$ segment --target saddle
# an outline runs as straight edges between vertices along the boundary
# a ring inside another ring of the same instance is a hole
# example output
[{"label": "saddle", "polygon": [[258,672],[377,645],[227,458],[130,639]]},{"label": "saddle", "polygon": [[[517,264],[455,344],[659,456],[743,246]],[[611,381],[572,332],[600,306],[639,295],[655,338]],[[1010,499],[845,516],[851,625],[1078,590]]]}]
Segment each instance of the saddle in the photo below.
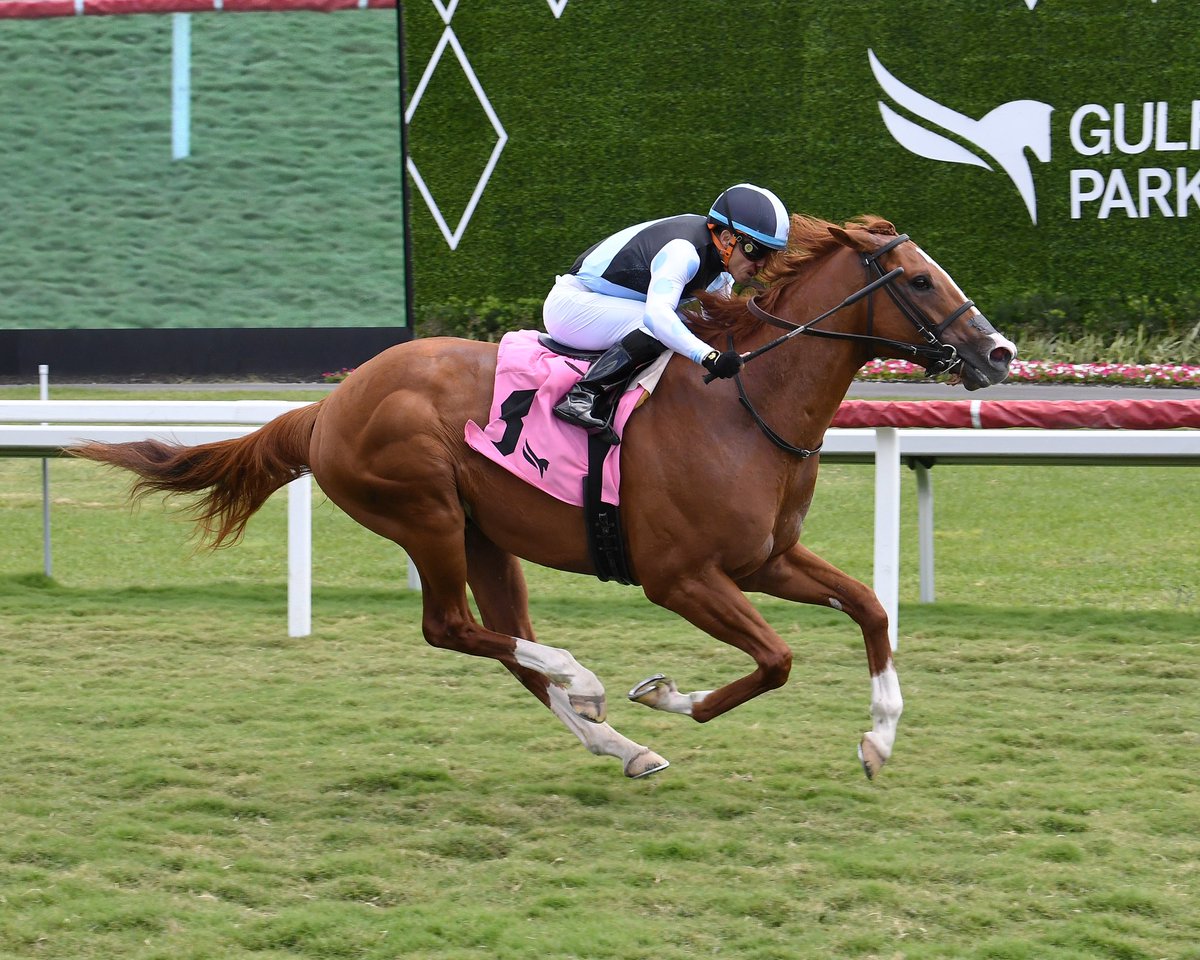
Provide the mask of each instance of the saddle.
[{"label": "saddle", "polygon": [[[489,420],[484,427],[469,420],[464,429],[465,442],[475,451],[541,491],[583,510],[589,554],[598,579],[637,584],[626,553],[619,508],[620,449],[605,441],[604,435],[591,435],[552,416],[552,408],[603,351],[590,352],[568,347],[535,330],[506,334],[501,341]],[[636,406],[654,384],[652,370],[644,370],[636,385],[622,393],[613,413],[612,428],[619,435]]]},{"label": "saddle", "polygon": [[558,355],[592,363],[603,354],[604,350],[584,350],[568,346],[554,339],[547,333],[537,333],[538,342],[547,350]]}]

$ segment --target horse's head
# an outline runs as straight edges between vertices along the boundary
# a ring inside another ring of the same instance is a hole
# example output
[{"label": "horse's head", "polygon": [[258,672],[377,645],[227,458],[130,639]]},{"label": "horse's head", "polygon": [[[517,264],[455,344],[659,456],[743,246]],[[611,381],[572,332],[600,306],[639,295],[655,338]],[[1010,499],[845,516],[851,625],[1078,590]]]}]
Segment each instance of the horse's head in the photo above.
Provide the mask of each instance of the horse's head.
[{"label": "horse's head", "polygon": [[856,252],[864,269],[863,284],[901,270],[880,285],[894,309],[881,309],[870,302],[880,294],[868,294],[868,335],[878,341],[874,345],[876,355],[915,360],[933,374],[949,372],[959,375],[967,390],[975,390],[1005,381],[1017,352],[1015,345],[999,333],[965,295],[949,274],[904,234],[897,235],[890,222],[865,217],[861,224],[848,224],[845,228],[829,225],[828,231],[838,243]]}]

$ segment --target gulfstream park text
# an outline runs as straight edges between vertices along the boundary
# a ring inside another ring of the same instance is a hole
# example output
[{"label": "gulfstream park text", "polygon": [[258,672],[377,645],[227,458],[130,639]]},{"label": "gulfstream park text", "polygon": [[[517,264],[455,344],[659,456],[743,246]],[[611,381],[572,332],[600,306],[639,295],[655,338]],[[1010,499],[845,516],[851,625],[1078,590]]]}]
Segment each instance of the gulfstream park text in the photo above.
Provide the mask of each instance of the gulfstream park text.
[{"label": "gulfstream park text", "polygon": [[[1107,170],[1079,168],[1070,171],[1071,219],[1080,219],[1088,214],[1103,220],[1117,212],[1129,218],[1188,217],[1192,204],[1200,211],[1200,168],[1174,165],[1130,168],[1116,167]],[[1200,151],[1200,100],[1192,100],[1190,108],[1173,112],[1168,101],[1153,101],[1138,105],[1114,104],[1111,109],[1100,104],[1086,104],[1075,111],[1070,122],[1070,140],[1076,153],[1083,156],[1133,155],[1190,152]]]}]

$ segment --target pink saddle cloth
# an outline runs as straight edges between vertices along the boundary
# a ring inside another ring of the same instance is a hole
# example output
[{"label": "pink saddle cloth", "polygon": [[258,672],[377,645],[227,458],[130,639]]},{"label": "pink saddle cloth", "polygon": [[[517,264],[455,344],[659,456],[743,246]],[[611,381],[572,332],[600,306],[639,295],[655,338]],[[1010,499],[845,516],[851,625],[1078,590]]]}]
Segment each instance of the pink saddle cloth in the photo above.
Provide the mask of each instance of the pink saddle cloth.
[{"label": "pink saddle cloth", "polygon": [[[474,450],[540,490],[568,504],[583,506],[583,482],[588,466],[588,435],[584,430],[561,421],[552,415],[552,408],[589,367],[589,363],[555,354],[540,344],[536,330],[505,334],[500,343],[489,423],[481,429],[473,420],[466,423],[464,433],[467,444]],[[603,465],[601,500],[619,506],[620,466],[619,447],[610,448]],[[615,411],[614,429],[620,437],[631,414],[648,389],[637,384],[624,393]]]}]

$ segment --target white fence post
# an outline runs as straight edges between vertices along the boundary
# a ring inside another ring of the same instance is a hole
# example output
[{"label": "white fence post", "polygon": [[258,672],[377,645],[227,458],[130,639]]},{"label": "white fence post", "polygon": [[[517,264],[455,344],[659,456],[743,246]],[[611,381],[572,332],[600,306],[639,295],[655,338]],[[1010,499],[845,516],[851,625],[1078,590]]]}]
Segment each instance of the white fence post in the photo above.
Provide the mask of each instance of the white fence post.
[{"label": "white fence post", "polygon": [[934,496],[929,467],[916,460],[913,465],[916,478],[918,501],[919,580],[920,584],[920,602],[932,604],[935,600],[934,510]]},{"label": "white fence post", "polygon": [[311,635],[312,532],[311,523],[312,477],[306,474],[290,482],[287,487],[288,499],[288,631],[291,638]]},{"label": "white fence post", "polygon": [[[43,565],[45,578],[51,578],[53,565],[52,558],[50,483],[50,462],[48,458],[42,458],[43,514]],[[39,378],[39,397],[41,401],[49,401],[49,365],[42,364],[38,366]]]},{"label": "white fence post", "polygon": [[889,639],[893,650],[898,648],[898,615],[900,528],[900,447],[897,429],[892,427],[876,428],[875,453],[876,485],[875,496],[874,589],[887,614]]}]

